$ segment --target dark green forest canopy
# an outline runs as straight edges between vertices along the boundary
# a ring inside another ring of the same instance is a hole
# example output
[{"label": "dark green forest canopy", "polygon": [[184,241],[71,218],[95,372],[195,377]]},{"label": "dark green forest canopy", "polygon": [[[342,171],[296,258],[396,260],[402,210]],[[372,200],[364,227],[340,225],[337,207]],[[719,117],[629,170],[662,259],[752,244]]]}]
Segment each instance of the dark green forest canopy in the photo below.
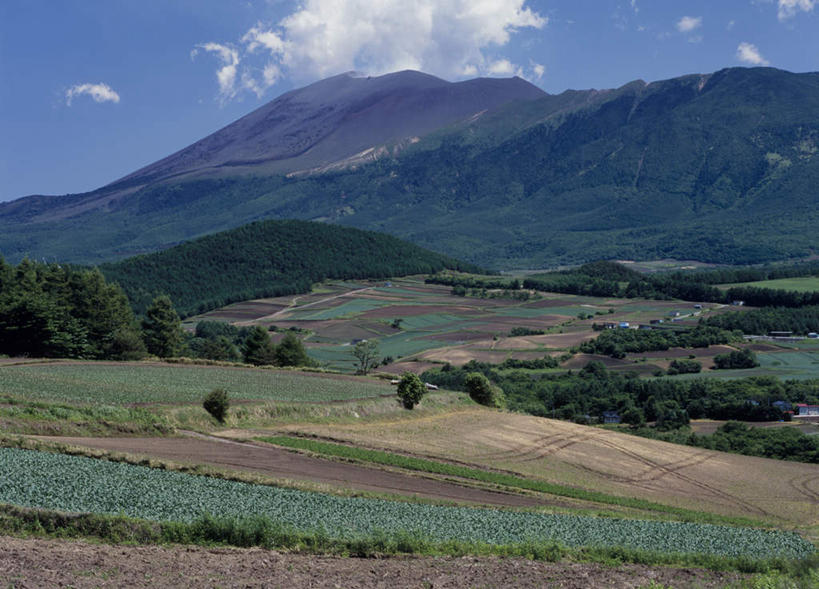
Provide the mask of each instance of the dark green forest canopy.
[{"label": "dark green forest canopy", "polygon": [[130,258],[121,262],[100,266],[107,279],[122,286],[137,312],[143,311],[156,294],[169,294],[179,314],[189,315],[219,307],[233,302],[309,291],[313,283],[328,279],[368,279],[436,272],[445,269],[480,271],[474,267],[387,235],[322,223],[290,220],[258,222],[232,230],[204,237],[161,252]]},{"label": "dark green forest canopy", "polygon": [[64,357],[128,360],[144,355],[144,349],[132,311],[124,294],[118,286],[107,282],[99,270],[76,268],[54,264],[46,264],[25,260],[15,267],[8,264],[0,256],[0,353],[13,356]]}]

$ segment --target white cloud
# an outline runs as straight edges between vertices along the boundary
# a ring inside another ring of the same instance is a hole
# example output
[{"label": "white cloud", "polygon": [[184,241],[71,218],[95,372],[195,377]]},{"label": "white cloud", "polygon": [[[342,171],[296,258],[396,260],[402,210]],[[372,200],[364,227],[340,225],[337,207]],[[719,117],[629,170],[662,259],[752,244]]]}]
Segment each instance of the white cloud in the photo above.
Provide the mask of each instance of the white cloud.
[{"label": "white cloud", "polygon": [[780,21],[784,21],[794,17],[799,11],[811,12],[816,4],[818,0],[778,0],[778,18]]},{"label": "white cloud", "polygon": [[698,28],[702,26],[702,17],[683,16],[676,24],[677,30],[682,33],[688,33],[693,31]]},{"label": "white cloud", "polygon": [[223,103],[235,97],[237,92],[236,85],[237,69],[240,61],[238,50],[230,46],[211,42],[198,45],[191,53],[191,58],[195,58],[199,49],[216,54],[221,64],[216,74],[219,87],[219,93],[220,99]]},{"label": "white cloud", "polygon": [[743,42],[738,45],[736,56],[740,61],[754,65],[769,65],[769,61],[763,57],[756,46],[750,43]]},{"label": "white cloud", "polygon": [[68,89],[65,94],[66,102],[69,107],[72,103],[73,99],[77,96],[84,95],[90,95],[94,101],[98,103],[109,102],[119,103],[120,97],[118,93],[105,83],[92,84],[90,83],[77,84]]},{"label": "white cloud", "polygon": [[542,78],[545,72],[545,66],[541,64],[534,62],[530,62],[531,68],[535,78],[538,79]]},{"label": "white cloud", "polygon": [[[285,75],[300,81],[307,81],[351,70],[363,71],[374,75],[405,69],[416,69],[447,78],[480,75],[524,75],[524,69],[499,53],[517,31],[528,28],[541,30],[549,20],[526,6],[525,0],[342,0],[304,0],[297,9],[272,27],[258,23],[241,36],[238,54],[232,46],[208,42],[197,47],[217,54],[222,64],[218,74],[221,100],[236,97],[243,88],[259,95]],[[538,78],[539,69],[531,65],[525,71]]]}]

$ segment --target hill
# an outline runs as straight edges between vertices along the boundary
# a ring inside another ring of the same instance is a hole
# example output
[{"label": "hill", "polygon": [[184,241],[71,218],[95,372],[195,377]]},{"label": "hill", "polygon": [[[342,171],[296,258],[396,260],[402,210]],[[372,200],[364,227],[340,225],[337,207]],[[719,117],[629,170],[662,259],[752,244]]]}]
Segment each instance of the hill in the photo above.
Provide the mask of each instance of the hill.
[{"label": "hill", "polygon": [[435,272],[446,268],[461,269],[476,268],[387,235],[320,223],[300,221],[263,221],[198,239],[157,253],[138,256],[116,263],[102,265],[101,269],[108,280],[119,283],[137,311],[143,311],[157,294],[169,294],[180,314],[189,315],[243,300],[310,291],[311,284],[326,279],[348,279],[377,278]]},{"label": "hill", "polygon": [[[360,122],[349,117],[300,154],[291,144],[270,146],[271,159],[260,156],[262,141],[216,147],[212,138],[91,194],[62,197],[31,197],[0,206],[0,251],[13,260],[26,254],[72,260],[101,260],[162,248],[190,238],[260,218],[297,218],[318,220],[383,231],[475,263],[507,267],[538,267],[608,258],[649,259],[671,257],[721,263],[748,263],[808,256],[819,248],[816,183],[819,179],[819,73],[794,74],[771,68],[733,68],[706,75],[691,75],[648,84],[638,80],[615,90],[568,91],[560,95],[508,92],[518,99],[460,116],[477,103],[459,97],[454,103],[471,105],[450,118],[436,115],[410,126],[425,130],[418,141],[393,142],[401,133],[365,134],[358,144],[350,137],[388,119],[388,104],[404,93],[369,94],[374,109],[360,109]],[[412,79],[414,102],[400,113],[421,113],[420,104],[438,104],[447,87],[419,74],[403,72],[399,78]],[[367,158],[340,159],[342,152],[329,147],[337,142],[360,147],[369,142]],[[189,163],[200,147],[213,159],[211,169]],[[251,133],[255,112],[235,124]],[[279,168],[284,161],[301,163],[298,170]],[[303,112],[323,117],[320,103]],[[307,163],[314,154],[333,153]],[[482,89],[490,82],[474,81]]]}]

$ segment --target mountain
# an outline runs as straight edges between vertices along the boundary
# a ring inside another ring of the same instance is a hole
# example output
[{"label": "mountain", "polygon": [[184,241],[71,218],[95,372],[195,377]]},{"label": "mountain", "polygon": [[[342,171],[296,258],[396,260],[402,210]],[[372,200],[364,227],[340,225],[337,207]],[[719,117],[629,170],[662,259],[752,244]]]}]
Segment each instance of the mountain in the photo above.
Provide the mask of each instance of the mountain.
[{"label": "mountain", "polygon": [[[729,263],[747,263],[808,256],[819,250],[819,117],[819,73],[796,74],[770,68],[732,68],[709,74],[697,74],[651,83],[636,81],[614,90],[569,91],[549,96],[520,80],[477,80],[452,84],[413,71],[374,78],[336,77],[287,94],[193,146],[92,193],[59,197],[29,197],[0,206],[0,251],[12,260],[27,254],[77,261],[95,261],[164,248],[191,238],[263,218],[303,218],[379,230],[474,263],[504,267],[539,267],[604,258],[676,258]],[[337,107],[328,111],[322,88],[332,88]]]},{"label": "mountain", "polygon": [[289,220],[285,221],[262,221],[197,239],[164,251],[132,257],[118,262],[100,265],[100,269],[108,280],[120,284],[137,312],[143,312],[158,294],[169,294],[181,315],[191,315],[238,301],[309,291],[313,283],[328,279],[365,279],[432,273],[447,269],[475,272],[479,269],[388,235],[322,223]]}]

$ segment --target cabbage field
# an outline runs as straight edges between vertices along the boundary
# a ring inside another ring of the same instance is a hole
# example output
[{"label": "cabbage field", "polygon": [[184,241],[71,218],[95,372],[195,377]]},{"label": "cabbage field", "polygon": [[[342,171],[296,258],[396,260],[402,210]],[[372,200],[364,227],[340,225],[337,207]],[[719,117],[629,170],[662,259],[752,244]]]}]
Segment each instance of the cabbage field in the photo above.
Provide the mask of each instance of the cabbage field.
[{"label": "cabbage field", "polygon": [[702,553],[726,556],[773,557],[805,557],[815,550],[811,544],[792,533],[714,525],[670,522],[628,520],[403,503],[383,500],[343,497],[243,483],[80,457],[7,448],[0,450],[0,502],[21,506],[71,512],[118,514],[158,521],[192,521],[204,513],[220,516],[262,515],[304,531],[320,531],[339,539],[364,538],[376,532],[403,532],[420,533],[432,540],[460,540],[500,545],[534,541],[557,541],[568,546],[621,546],[626,548],[678,553]]}]

